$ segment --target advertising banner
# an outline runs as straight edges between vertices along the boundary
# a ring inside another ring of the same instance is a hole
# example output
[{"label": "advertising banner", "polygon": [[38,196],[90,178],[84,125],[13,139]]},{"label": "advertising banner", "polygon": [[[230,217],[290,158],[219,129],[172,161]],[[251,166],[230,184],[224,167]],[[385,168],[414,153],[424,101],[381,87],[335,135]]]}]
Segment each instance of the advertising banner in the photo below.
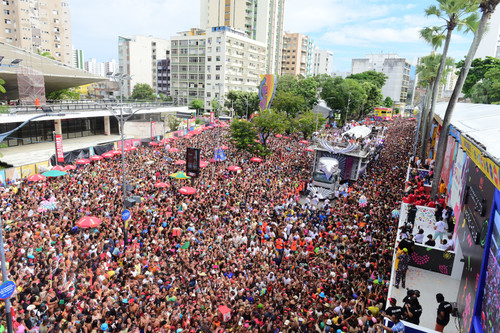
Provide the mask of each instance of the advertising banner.
[{"label": "advertising banner", "polygon": [[56,154],[57,158],[57,162],[64,162],[64,155],[62,141],[62,136],[60,135],[55,135]]},{"label": "advertising banner", "polygon": [[500,190],[500,167],[494,161],[487,157],[483,155],[481,151],[469,140],[463,136],[461,138],[462,147],[465,151],[469,157],[479,168],[486,176],[492,183],[496,188]]}]

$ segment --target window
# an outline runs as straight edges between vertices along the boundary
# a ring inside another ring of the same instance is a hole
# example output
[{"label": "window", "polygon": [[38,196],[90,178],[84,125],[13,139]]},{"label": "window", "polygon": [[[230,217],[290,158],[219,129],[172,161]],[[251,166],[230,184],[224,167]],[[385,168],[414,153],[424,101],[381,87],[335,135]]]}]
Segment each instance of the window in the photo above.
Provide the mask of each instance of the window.
[{"label": "window", "polygon": [[221,61],[221,57],[220,56],[216,56],[216,61]]},{"label": "window", "polygon": [[6,41],[9,42],[13,42],[12,38],[6,38]]},{"label": "window", "polygon": [[219,46],[217,47],[216,48],[216,52],[221,52],[221,47]]},{"label": "window", "polygon": [[57,10],[53,10],[53,14],[56,15],[58,15],[58,11]]},{"label": "window", "polygon": [[5,5],[9,5],[9,1],[7,0],[3,0],[3,4]]},{"label": "window", "polygon": [[8,10],[4,10],[4,14],[6,15],[10,15],[10,11]]},{"label": "window", "polygon": [[218,74],[217,73],[215,79],[218,80],[220,80],[220,75]]},{"label": "window", "polygon": [[5,33],[12,33],[12,29],[8,28],[5,28]]},{"label": "window", "polygon": [[210,56],[208,56],[207,59],[208,62],[211,62],[212,61],[212,57]]}]

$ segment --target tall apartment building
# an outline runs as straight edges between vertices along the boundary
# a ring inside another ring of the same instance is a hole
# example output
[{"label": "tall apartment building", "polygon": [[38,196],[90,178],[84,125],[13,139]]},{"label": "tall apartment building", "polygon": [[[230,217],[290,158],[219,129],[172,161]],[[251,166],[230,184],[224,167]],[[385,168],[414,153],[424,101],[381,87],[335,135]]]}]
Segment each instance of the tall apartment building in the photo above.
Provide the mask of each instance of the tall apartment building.
[{"label": "tall apartment building", "polygon": [[388,96],[396,102],[402,103],[406,102],[409,89],[411,63],[404,58],[400,58],[397,54],[368,54],[364,59],[352,59],[352,74],[356,74],[368,71],[374,71],[384,73],[388,78],[385,85],[382,88],[382,93],[384,97]]},{"label": "tall apartment building", "polygon": [[166,58],[168,59],[162,59],[157,61],[157,91],[158,95],[159,93],[163,94],[167,96],[170,96],[169,86],[170,76],[170,58]]},{"label": "tall apartment building", "polygon": [[281,66],[281,55],[283,39],[284,0],[201,0],[201,12],[200,27],[203,29],[209,29],[213,27],[228,26],[243,30],[250,38],[265,44],[267,48],[266,63],[266,72],[269,74],[280,74]]},{"label": "tall apartment building", "polygon": [[297,33],[285,33],[283,40],[281,74],[299,75],[308,76],[313,75],[313,57],[314,45],[311,39],[307,36]]},{"label": "tall apartment building", "polygon": [[68,1],[64,0],[40,0],[36,1],[18,0],[2,0],[0,4],[0,18],[3,25],[0,31],[0,42],[7,43],[31,52],[48,52],[57,60],[71,66],[73,65],[73,55],[71,35],[71,28],[70,11]]},{"label": "tall apartment building", "polygon": [[124,96],[128,97],[132,94],[133,88],[136,84],[141,83],[149,84],[157,94],[158,93],[157,84],[157,61],[163,59],[170,57],[170,41],[165,39],[155,38],[148,36],[137,36],[130,38],[120,36],[118,45],[119,61],[119,72],[131,76],[131,80],[124,82]]},{"label": "tall apartment building", "polygon": [[496,10],[491,16],[489,22],[489,26],[479,45],[474,58],[480,58],[484,59],[487,56],[493,57],[500,58],[500,10]]},{"label": "tall apartment building", "polygon": [[82,50],[73,49],[73,67],[83,70],[85,70],[84,51]]},{"label": "tall apartment building", "polygon": [[118,64],[115,59],[110,59],[110,61],[104,63],[106,74],[110,73],[111,75],[117,73],[118,73]]},{"label": "tall apartment building", "polygon": [[312,75],[320,75],[324,74],[331,75],[333,68],[333,52],[328,50],[321,50],[316,47],[313,53],[313,68]]},{"label": "tall apartment building", "polygon": [[175,103],[185,106],[195,99],[203,101],[206,110],[210,110],[212,99],[223,100],[225,95],[232,90],[252,92],[257,92],[261,74],[266,74],[266,45],[249,38],[244,31],[228,27],[214,27],[209,30],[195,29],[180,33],[176,36],[171,38],[171,68],[170,91]]}]

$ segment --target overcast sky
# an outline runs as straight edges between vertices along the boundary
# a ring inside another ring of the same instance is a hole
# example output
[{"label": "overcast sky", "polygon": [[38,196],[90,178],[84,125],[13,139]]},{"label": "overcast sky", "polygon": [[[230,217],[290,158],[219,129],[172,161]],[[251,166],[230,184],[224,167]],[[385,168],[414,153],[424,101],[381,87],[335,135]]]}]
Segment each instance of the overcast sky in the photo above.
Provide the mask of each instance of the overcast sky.
[{"label": "overcast sky", "polygon": [[[395,53],[413,62],[416,57],[428,54],[432,49],[418,38],[418,32],[422,27],[441,23],[437,20],[425,18],[424,9],[437,1],[429,0],[285,0],[285,30],[309,35],[313,38],[316,45],[323,49],[328,49],[334,52],[334,70],[343,71],[350,71],[351,59],[363,57],[368,53]],[[84,50],[86,59],[95,58],[99,61],[107,61],[112,58],[117,59],[117,50],[118,36],[150,35],[167,39],[178,32],[199,26],[199,0],[70,0],[73,43],[75,48]],[[450,49],[450,56],[460,59],[464,57],[469,47],[472,36],[455,34]]]}]

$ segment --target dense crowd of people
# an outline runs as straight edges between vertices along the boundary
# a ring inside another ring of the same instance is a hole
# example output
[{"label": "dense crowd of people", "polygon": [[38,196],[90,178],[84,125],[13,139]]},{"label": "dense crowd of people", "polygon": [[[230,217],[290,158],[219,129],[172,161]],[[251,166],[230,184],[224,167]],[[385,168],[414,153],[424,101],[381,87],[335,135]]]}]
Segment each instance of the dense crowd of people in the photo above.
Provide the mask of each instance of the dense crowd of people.
[{"label": "dense crowd of people", "polygon": [[[8,278],[16,283],[17,291],[12,300],[12,314],[17,332],[289,332],[376,332],[384,328],[380,325],[387,298],[398,221],[390,212],[401,203],[414,121],[398,119],[386,124],[386,138],[380,158],[372,163],[359,181],[348,184],[348,194],[323,201],[303,199],[311,176],[313,157],[296,138],[270,138],[267,143],[271,153],[260,163],[252,162],[250,153],[235,150],[226,136],[227,129],[209,129],[188,139],[172,140],[169,144],[180,152],[169,152],[163,147],[142,147],[126,154],[127,179],[134,188],[129,195],[141,197],[141,202],[130,209],[132,216],[128,226],[128,239],[125,245],[121,185],[121,160],[116,157],[81,166],[64,176],[40,182],[4,186],[0,210],[5,226],[4,233]],[[212,158],[216,141],[225,146],[226,161],[210,163],[195,181],[196,195],[183,195],[177,190],[191,181],[172,179],[169,174],[183,169],[174,162],[185,158],[186,147],[198,147],[207,161]],[[76,228],[76,221],[85,216],[95,216],[103,221],[96,229]],[[43,200],[55,202],[51,210],[39,210]],[[228,171],[228,165],[237,165],[243,169],[239,172]],[[169,183],[167,188],[154,187],[157,182]],[[366,205],[359,206],[360,196],[365,196]],[[5,328],[5,308],[2,306],[2,324]]]}]

